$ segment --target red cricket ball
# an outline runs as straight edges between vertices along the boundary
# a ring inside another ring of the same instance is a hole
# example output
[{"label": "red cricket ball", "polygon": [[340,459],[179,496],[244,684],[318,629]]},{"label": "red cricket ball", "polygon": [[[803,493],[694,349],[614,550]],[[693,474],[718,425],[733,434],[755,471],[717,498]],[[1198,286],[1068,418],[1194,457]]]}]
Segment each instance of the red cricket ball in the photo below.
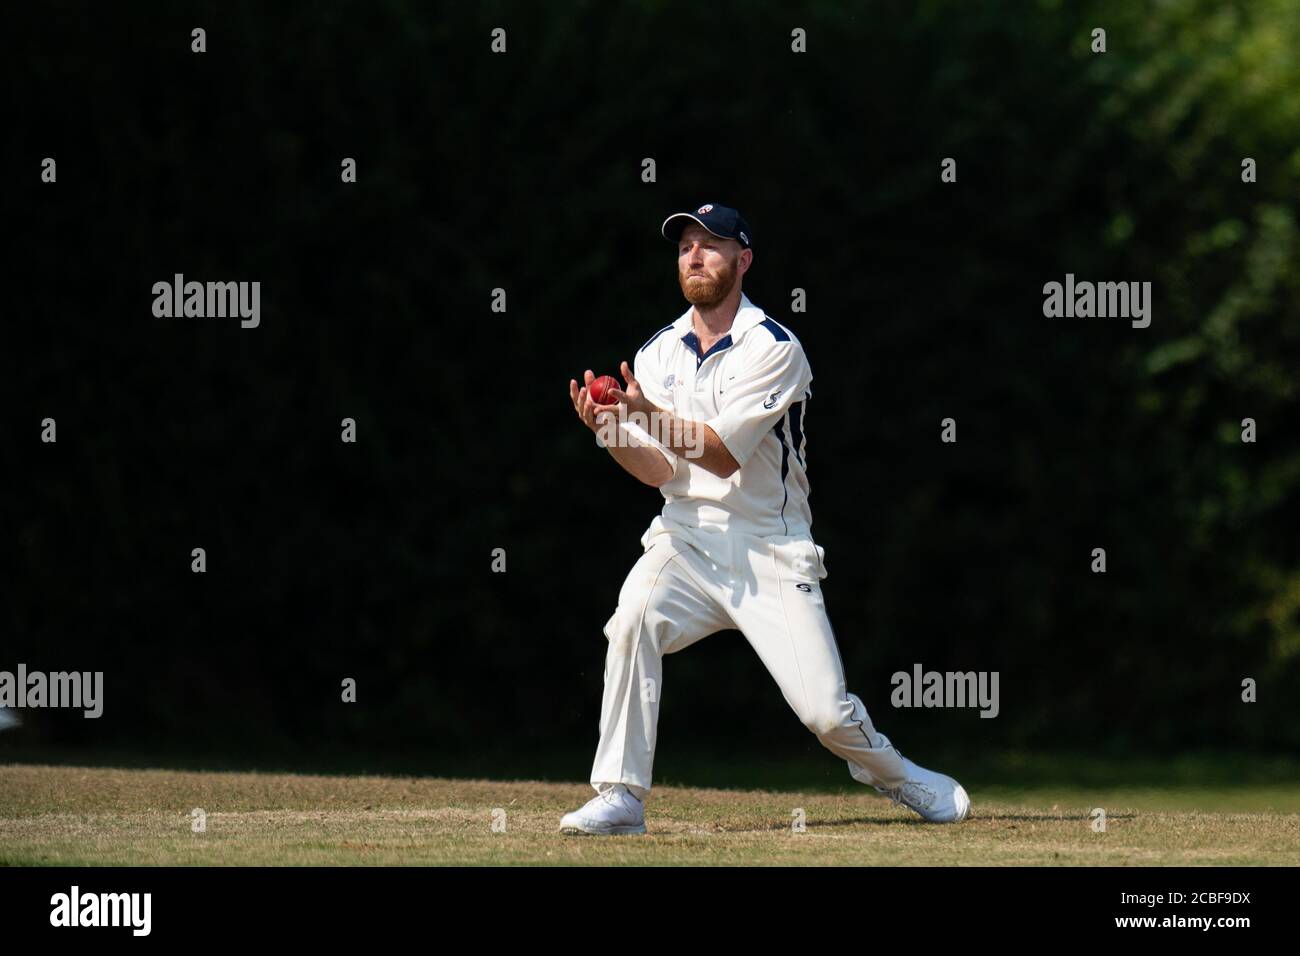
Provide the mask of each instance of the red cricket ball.
[{"label": "red cricket ball", "polygon": [[603,375],[593,380],[588,389],[590,396],[595,404],[604,405],[613,404],[614,400],[609,395],[610,390],[620,387],[618,382],[613,376]]}]

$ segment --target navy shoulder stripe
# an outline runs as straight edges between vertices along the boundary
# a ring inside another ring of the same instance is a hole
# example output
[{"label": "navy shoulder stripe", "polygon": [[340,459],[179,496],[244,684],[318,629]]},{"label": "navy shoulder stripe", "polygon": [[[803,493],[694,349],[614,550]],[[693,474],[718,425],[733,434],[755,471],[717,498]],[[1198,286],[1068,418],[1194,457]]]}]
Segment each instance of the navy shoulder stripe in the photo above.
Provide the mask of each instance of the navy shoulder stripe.
[{"label": "navy shoulder stripe", "polygon": [[661,335],[665,332],[673,328],[673,324],[670,325],[663,328],[658,331],[648,339],[638,351],[643,351]]},{"label": "navy shoulder stripe", "polygon": [[769,317],[765,317],[760,324],[766,328],[774,337],[776,341],[790,341],[790,335],[785,329]]}]

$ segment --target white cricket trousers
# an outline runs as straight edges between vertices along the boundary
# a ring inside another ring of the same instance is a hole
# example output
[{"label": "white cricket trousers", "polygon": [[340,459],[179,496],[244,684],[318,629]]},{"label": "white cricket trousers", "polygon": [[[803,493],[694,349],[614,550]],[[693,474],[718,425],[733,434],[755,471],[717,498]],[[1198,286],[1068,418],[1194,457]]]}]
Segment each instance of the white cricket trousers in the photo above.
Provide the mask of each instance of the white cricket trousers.
[{"label": "white cricket trousers", "polygon": [[624,581],[616,610],[603,629],[608,640],[598,745],[590,780],[598,792],[619,781],[642,801],[651,788],[659,706],[662,695],[662,658],[718,631],[735,627],[748,639],[798,718],[828,750],[847,761],[853,778],[890,789],[906,780],[901,756],[883,735],[878,735],[860,698],[847,692],[842,663],[821,595],[820,580],[826,576],[821,550],[808,538],[723,535],[686,527],[658,517],[642,539],[645,551]]}]

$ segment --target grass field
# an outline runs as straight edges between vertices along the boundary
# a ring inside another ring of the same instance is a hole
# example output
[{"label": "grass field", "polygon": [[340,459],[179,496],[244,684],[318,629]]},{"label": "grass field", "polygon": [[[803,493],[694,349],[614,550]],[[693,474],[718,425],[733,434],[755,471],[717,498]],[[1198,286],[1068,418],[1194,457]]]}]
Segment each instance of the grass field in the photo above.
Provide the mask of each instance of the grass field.
[{"label": "grass field", "polygon": [[[321,775],[61,766],[0,763],[0,865],[609,865],[1300,865],[1300,783],[1116,788],[1041,785],[1018,790],[971,786],[972,818],[958,825],[930,825],[858,784],[827,790],[746,790],[656,786],[647,804],[646,837],[571,837],[558,834],[559,817],[594,795],[587,783],[396,776]],[[1088,815],[1095,806],[1106,810],[1107,830],[1095,833]],[[206,812],[206,832],[192,833],[191,810]],[[493,832],[496,810],[504,811],[505,831]],[[807,825],[803,833],[791,826],[800,807]]]}]

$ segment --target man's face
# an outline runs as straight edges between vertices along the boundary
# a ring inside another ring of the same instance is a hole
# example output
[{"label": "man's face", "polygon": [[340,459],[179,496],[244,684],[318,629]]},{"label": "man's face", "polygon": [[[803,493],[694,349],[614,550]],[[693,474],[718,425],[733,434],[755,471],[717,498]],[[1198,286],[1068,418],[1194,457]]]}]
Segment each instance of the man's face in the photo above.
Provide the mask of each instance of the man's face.
[{"label": "man's face", "polygon": [[708,308],[718,305],[729,295],[747,269],[752,258],[752,251],[743,248],[736,240],[719,238],[693,222],[684,230],[678,243],[678,266],[679,280],[684,296],[692,305]]}]

